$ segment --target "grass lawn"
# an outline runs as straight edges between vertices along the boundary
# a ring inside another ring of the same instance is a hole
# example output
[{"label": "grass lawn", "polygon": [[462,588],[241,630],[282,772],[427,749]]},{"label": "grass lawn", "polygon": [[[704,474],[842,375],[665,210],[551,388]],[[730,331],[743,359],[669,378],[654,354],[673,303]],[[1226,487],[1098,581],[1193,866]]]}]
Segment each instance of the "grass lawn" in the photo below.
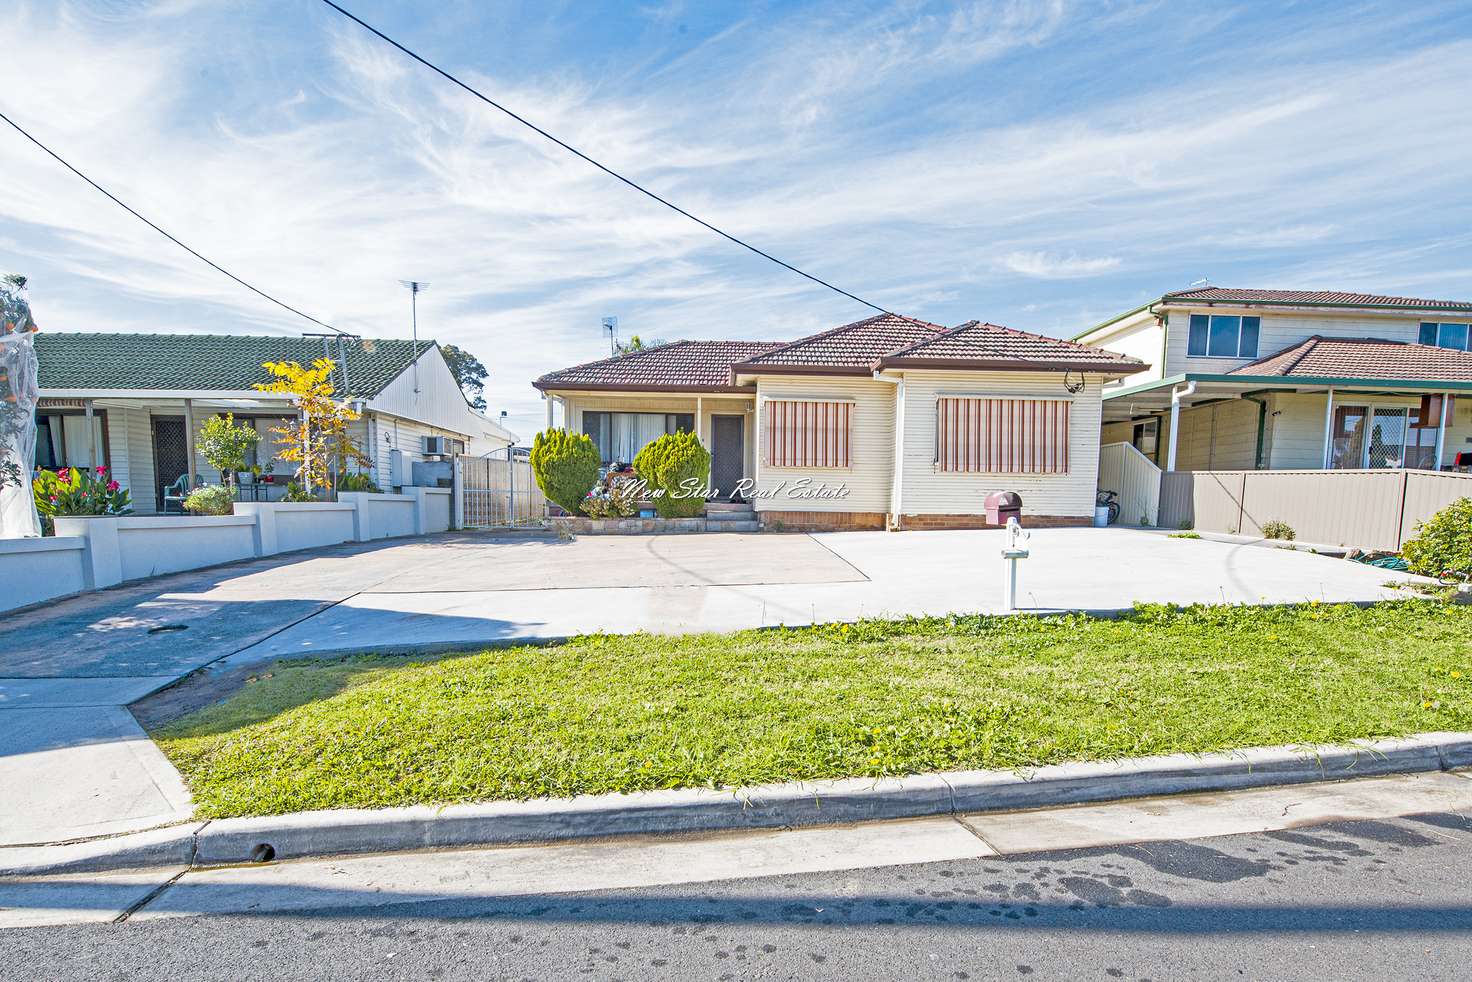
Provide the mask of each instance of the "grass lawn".
[{"label": "grass lawn", "polygon": [[168,725],[153,734],[186,778],[202,816],[267,814],[309,809],[451,802],[976,768],[1002,768],[1160,753],[1472,729],[1472,608],[1409,600],[1370,608],[1312,605],[1295,608],[1142,608],[1126,619],[957,617],[696,636],[589,636],[553,646],[513,648],[434,658],[360,657],[276,664],[226,700]]}]

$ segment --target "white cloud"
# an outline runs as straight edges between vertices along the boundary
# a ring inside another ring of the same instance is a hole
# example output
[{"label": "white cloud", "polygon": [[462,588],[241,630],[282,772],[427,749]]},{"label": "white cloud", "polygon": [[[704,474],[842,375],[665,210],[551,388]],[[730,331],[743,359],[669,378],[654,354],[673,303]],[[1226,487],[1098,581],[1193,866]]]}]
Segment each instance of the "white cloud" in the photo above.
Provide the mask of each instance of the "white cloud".
[{"label": "white cloud", "polygon": [[1075,255],[1055,255],[1039,251],[1020,251],[1010,253],[1002,258],[1002,265],[1008,270],[1027,276],[1045,279],[1057,279],[1095,276],[1119,267],[1122,261],[1118,256],[1086,258]]},{"label": "white cloud", "polygon": [[[946,11],[905,4],[853,19],[842,6],[801,18],[753,17],[658,63],[658,72],[608,78],[569,59],[532,72],[506,69],[493,53],[451,67],[548,129],[713,222],[880,304],[951,324],[973,317],[1062,334],[1207,272],[1240,285],[1399,289],[1429,272],[1465,269],[1472,245],[1435,229],[1469,202],[1461,177],[1472,167],[1472,121],[1462,109],[1472,81],[1472,43],[1452,37],[1431,48],[1314,60],[1297,37],[1294,59],[1274,59],[1271,38],[1254,47],[1255,70],[1153,80],[1109,70],[1090,88],[1081,58],[1103,18],[1073,18],[1060,6],[994,2]],[[24,7],[0,23],[25,40],[0,61],[3,108],[119,195],[222,264],[294,304],[365,335],[403,335],[409,299],[397,280],[418,275],[434,283],[420,305],[422,332],[473,350],[492,370],[488,401],[524,429],[543,418],[530,378],[601,353],[599,317],[618,313],[625,332],[658,337],[792,337],[860,316],[862,311],[674,215],[326,14],[265,30],[253,5],[176,4],[144,18],[100,17],[87,8]],[[20,140],[0,131],[0,268],[31,273],[37,317],[46,328],[300,331],[304,326],[175,249]],[[1026,65],[1080,78],[1081,94],[1023,107]],[[1129,25],[1141,32],[1168,15],[1165,7]]]}]

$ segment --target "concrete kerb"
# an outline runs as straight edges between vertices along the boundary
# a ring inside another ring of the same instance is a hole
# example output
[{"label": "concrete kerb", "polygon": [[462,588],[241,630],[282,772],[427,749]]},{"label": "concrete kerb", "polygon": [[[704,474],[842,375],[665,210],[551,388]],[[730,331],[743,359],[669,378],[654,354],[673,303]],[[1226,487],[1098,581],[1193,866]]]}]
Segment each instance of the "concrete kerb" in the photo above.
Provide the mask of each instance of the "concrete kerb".
[{"label": "concrete kerb", "polygon": [[1179,793],[1219,791],[1472,767],[1472,733],[1429,733],[1411,737],[1325,746],[1283,746],[1199,755],[1184,754],[1106,762],[1071,763],[1020,771],[970,771],[891,778],[789,783],[724,791],[689,789],[445,806],[418,806],[373,810],[332,810],[263,817],[216,820],[67,845],[0,849],[0,876],[41,875],[181,865],[204,867],[338,855],[514,845],[623,836],[667,835],[857,823],[906,818],[1018,810]]}]

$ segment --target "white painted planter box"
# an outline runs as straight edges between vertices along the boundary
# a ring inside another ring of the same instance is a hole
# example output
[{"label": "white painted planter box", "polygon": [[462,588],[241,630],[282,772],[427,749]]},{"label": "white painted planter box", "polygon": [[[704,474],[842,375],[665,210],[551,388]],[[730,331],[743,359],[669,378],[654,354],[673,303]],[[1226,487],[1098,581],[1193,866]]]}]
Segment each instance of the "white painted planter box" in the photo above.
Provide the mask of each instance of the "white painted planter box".
[{"label": "white painted planter box", "polygon": [[407,488],[403,494],[344,493],[338,502],[238,502],[229,516],[124,516],[56,518],[56,537],[0,540],[0,574],[9,586],[0,596],[0,612],[86,591],[163,574],[342,543],[441,532],[451,527],[452,490],[439,488]]}]

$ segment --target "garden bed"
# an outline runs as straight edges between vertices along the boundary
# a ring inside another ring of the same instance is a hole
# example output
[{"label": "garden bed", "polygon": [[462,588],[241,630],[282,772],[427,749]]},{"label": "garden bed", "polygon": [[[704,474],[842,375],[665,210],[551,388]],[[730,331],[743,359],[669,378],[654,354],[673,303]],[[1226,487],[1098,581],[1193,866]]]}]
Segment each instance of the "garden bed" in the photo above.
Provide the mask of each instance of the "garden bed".
[{"label": "garden bed", "polygon": [[890,775],[972,768],[1015,768],[1071,761],[1472,729],[1472,608],[1409,600],[1365,608],[1353,606],[1142,608],[1125,618],[952,617],[691,636],[590,636],[555,645],[416,659],[365,657],[275,664],[224,701],[154,731],[154,737],[186,777],[202,817],[267,814],[314,809],[528,798],[680,787],[725,787],[787,780]]}]

